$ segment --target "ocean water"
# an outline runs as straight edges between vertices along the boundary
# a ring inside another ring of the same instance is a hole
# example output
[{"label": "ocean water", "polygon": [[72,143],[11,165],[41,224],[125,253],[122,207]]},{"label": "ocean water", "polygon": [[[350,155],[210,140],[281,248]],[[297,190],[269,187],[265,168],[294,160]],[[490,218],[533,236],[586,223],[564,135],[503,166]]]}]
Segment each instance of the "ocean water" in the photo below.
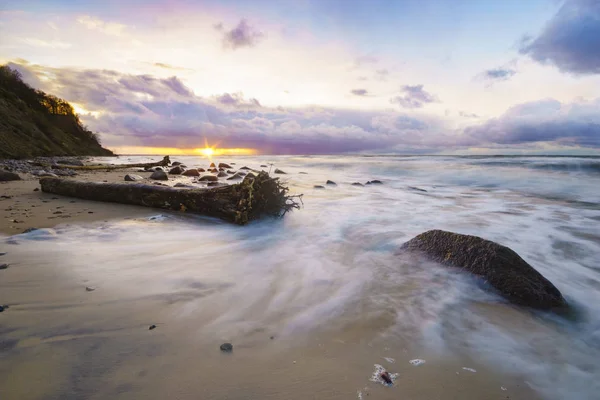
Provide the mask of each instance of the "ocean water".
[{"label": "ocean water", "polygon": [[[64,274],[80,277],[123,298],[137,299],[158,296],[175,305],[173,317],[195,326],[198,341],[250,337],[257,332],[274,332],[299,346],[317,333],[333,332],[340,337],[364,337],[366,342],[404,343],[423,352],[402,362],[424,355],[428,362],[417,368],[429,368],[439,358],[461,355],[490,370],[519,375],[526,384],[546,399],[596,399],[600,390],[600,178],[600,157],[303,156],[218,157],[213,160],[259,169],[281,168],[292,193],[303,193],[304,207],[278,220],[261,220],[239,228],[213,219],[157,210],[154,218],[104,222],[92,225],[64,226],[3,239],[15,245],[10,252],[28,263],[59,263]],[[483,289],[474,279],[432,264],[416,264],[395,254],[400,244],[429,229],[442,229],[484,237],[512,248],[556,286],[576,311],[569,317],[517,308]],[[160,157],[125,156],[98,161],[118,163],[146,162]],[[209,160],[201,157],[171,157],[191,167],[208,167]],[[384,185],[351,186],[351,182],[363,182],[379,178]],[[315,190],[314,185],[323,185],[328,178],[338,185]]]}]

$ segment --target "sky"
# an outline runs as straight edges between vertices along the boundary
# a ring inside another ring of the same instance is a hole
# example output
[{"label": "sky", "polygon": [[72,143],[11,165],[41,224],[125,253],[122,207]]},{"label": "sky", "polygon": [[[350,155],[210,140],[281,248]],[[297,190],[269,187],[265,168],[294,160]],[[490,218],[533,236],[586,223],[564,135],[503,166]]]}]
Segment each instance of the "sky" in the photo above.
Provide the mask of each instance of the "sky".
[{"label": "sky", "polygon": [[103,145],[120,153],[162,153],[168,150],[186,153],[211,145],[240,154],[325,154],[348,153],[387,154],[600,154],[600,0],[476,0],[200,0],[96,1],[72,0],[18,1],[0,0],[0,62],[20,71],[26,83],[70,101],[87,127],[100,134]]}]

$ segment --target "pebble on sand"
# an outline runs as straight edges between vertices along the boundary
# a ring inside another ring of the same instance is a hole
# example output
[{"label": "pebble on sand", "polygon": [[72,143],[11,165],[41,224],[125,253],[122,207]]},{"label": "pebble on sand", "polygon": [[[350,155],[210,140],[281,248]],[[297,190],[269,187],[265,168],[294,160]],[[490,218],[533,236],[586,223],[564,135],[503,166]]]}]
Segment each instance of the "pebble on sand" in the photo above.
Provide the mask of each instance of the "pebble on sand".
[{"label": "pebble on sand", "polygon": [[233,345],[230,343],[224,343],[220,346],[220,350],[224,352],[231,352],[233,348]]},{"label": "pebble on sand", "polygon": [[[1,264],[0,265],[0,270],[4,270],[8,268],[9,266],[9,264],[5,263]],[[0,255],[2,255],[1,253]]]},{"label": "pebble on sand", "polygon": [[153,324],[149,326],[149,330],[152,330],[156,328],[157,326]]}]

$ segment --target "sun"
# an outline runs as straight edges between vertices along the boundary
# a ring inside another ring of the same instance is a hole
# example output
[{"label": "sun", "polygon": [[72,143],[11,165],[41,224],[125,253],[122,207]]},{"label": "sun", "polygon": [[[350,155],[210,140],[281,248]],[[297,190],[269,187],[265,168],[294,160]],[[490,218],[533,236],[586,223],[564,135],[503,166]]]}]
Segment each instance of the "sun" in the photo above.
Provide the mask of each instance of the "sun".
[{"label": "sun", "polygon": [[213,156],[215,152],[213,148],[207,147],[206,148],[200,149],[199,150],[200,153],[208,157]]}]

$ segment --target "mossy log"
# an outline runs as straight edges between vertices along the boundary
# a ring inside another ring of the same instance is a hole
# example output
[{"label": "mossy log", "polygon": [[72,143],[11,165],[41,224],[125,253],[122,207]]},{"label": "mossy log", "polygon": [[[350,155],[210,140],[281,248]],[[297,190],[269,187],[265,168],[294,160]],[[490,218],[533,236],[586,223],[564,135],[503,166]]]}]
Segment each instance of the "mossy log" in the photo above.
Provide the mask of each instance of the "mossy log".
[{"label": "mossy log", "polygon": [[88,170],[111,170],[133,168],[144,168],[155,167],[159,166],[166,167],[170,165],[170,160],[169,156],[165,156],[162,160],[158,162],[148,163],[126,164],[116,164],[94,165],[88,165],[80,166],[64,164],[55,164],[33,163],[36,165],[47,168],[56,169],[67,169],[87,171]]},{"label": "mossy log", "polygon": [[265,172],[261,172],[254,178],[246,178],[242,183],[206,189],[183,189],[164,186],[141,184],[85,182],[67,179],[45,177],[40,180],[41,187],[44,192],[90,200],[128,204],[157,208],[184,211],[222,219],[226,221],[241,225],[264,216],[275,216],[280,217],[290,210],[300,207],[300,203],[295,199],[300,199],[302,195],[294,196],[288,195],[288,188],[283,186],[277,178],[272,178]]}]

